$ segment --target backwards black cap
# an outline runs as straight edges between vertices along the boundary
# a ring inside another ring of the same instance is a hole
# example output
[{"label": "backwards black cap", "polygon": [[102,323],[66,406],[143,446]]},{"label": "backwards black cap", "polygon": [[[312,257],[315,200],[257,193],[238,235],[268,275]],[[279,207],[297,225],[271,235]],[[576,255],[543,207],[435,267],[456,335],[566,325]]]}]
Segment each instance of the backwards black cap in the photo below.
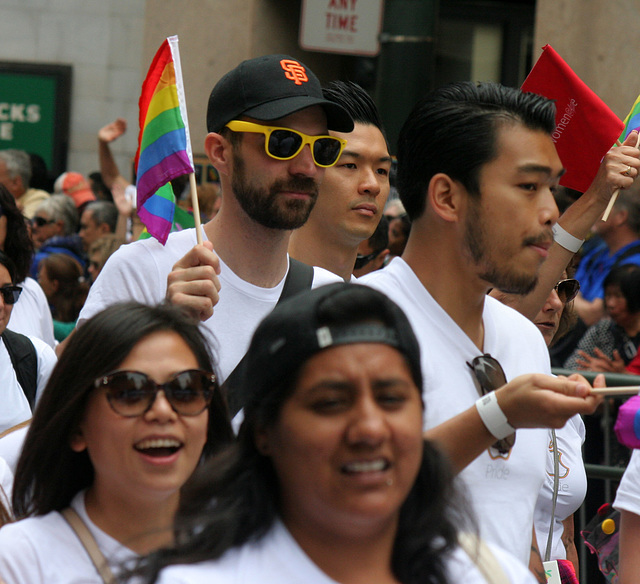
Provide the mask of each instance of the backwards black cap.
[{"label": "backwards black cap", "polygon": [[[289,375],[315,354],[332,346],[361,343],[383,343],[395,348],[405,356],[418,390],[422,392],[422,379],[419,345],[409,322],[403,311],[391,300],[382,293],[366,286],[346,283],[335,283],[301,293],[279,304],[261,323],[255,331],[250,347],[243,362],[242,399],[247,405],[260,400],[281,380]],[[349,322],[326,322],[324,304],[339,302],[343,310],[358,312],[358,316]]]}]

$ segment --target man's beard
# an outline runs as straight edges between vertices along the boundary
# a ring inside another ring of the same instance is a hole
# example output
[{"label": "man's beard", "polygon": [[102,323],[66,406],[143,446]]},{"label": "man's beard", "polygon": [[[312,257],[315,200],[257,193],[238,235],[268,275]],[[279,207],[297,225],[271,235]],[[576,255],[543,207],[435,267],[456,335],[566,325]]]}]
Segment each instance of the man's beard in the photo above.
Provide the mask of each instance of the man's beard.
[{"label": "man's beard", "polygon": [[[246,180],[246,170],[244,160],[241,156],[234,154],[233,165],[232,188],[236,198],[247,215],[262,226],[273,229],[290,230],[299,228],[306,222],[317,199],[319,187],[315,179],[308,177],[292,177],[287,180],[277,180],[266,188],[253,186]],[[300,192],[309,194],[309,199],[293,199],[283,202],[278,202],[278,195],[282,192]]]},{"label": "man's beard", "polygon": [[[524,273],[517,273],[513,270],[509,272],[505,268],[498,265],[489,257],[487,251],[486,234],[479,209],[479,202],[472,201],[470,206],[465,228],[465,245],[475,264],[485,269],[479,276],[493,287],[510,294],[526,295],[534,289],[538,280],[538,274],[531,275]],[[525,244],[532,243],[527,240]]]}]

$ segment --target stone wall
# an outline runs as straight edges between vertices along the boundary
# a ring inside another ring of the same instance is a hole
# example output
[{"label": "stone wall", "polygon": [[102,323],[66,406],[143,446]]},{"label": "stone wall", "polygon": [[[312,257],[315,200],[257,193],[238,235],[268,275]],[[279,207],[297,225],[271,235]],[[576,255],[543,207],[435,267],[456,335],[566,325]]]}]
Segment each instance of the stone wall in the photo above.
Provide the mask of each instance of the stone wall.
[{"label": "stone wall", "polygon": [[129,168],[131,156],[135,153],[137,138],[137,103],[144,74],[142,56],[145,0],[3,0],[0,6],[0,60],[71,65],[73,69],[70,121],[70,146],[68,156],[68,169],[87,174],[98,169],[96,135],[98,128],[119,116],[126,117],[131,130],[112,147],[123,171]]},{"label": "stone wall", "polygon": [[640,66],[640,38],[637,33],[640,29],[640,13],[637,0],[537,0],[534,47],[534,61],[539,56],[541,47],[549,43],[583,80],[622,120],[640,92],[640,78],[637,73]]}]

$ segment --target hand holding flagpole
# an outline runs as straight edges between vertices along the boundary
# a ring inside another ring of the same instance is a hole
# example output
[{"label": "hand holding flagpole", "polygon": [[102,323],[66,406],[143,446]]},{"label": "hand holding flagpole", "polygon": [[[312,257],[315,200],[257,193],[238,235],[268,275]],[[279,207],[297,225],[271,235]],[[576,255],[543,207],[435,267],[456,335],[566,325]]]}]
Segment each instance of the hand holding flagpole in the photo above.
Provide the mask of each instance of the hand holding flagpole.
[{"label": "hand holding flagpole", "polygon": [[[607,221],[611,211],[616,201],[619,194],[620,189],[619,188],[614,191],[604,212],[602,217],[602,221]],[[637,149],[640,145],[640,132],[638,135],[635,146]],[[618,139],[616,143],[617,145],[621,145]]]},{"label": "hand holding flagpole", "polygon": [[[622,145],[620,140],[626,141],[626,140],[633,130],[640,130],[640,94],[632,106],[632,107],[629,113],[623,122],[625,126],[620,138],[616,141],[616,145],[618,146]],[[607,220],[619,194],[620,189],[616,189],[612,195],[602,217],[602,221],[607,221]],[[635,146],[637,149],[640,145],[640,133],[639,131]]]}]

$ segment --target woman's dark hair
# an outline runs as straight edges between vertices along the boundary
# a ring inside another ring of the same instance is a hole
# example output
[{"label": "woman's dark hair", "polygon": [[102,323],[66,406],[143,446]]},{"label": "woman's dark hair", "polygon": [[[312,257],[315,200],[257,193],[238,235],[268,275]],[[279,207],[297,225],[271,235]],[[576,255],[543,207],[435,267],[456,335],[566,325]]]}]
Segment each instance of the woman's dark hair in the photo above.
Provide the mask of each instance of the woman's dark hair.
[{"label": "woman's dark hair", "polygon": [[482,167],[498,155],[497,144],[498,129],[508,124],[520,124],[531,130],[539,130],[551,135],[555,127],[555,106],[550,99],[493,83],[460,82],[443,86],[419,101],[404,123],[399,135],[397,156],[398,160],[397,187],[403,204],[412,221],[421,216],[425,210],[427,190],[432,177],[438,173],[443,173],[460,182],[470,194],[479,196],[479,174]]},{"label": "woman's dark hair", "polygon": [[52,311],[53,318],[62,322],[75,322],[83,306],[89,291],[89,284],[82,279],[83,273],[82,268],[78,262],[69,255],[61,253],[55,253],[45,256],[39,263],[39,270],[46,269],[47,278],[52,281],[57,281],[58,286],[52,297],[48,298]]},{"label": "woman's dark hair", "polygon": [[16,282],[16,276],[17,272],[15,264],[11,258],[7,254],[0,250],[0,265],[4,266],[8,270],[11,281],[14,285]]},{"label": "woman's dark hair", "polygon": [[0,206],[3,215],[7,217],[7,228],[3,251],[12,259],[16,267],[16,274],[14,282],[18,284],[24,281],[28,275],[32,261],[34,251],[33,244],[29,235],[24,216],[18,208],[16,204],[15,199],[11,194],[4,186],[0,184]]},{"label": "woman's dark hair", "polygon": [[[200,368],[211,371],[212,365],[207,346],[197,324],[180,309],[169,305],[149,306],[132,302],[113,305],[96,315],[76,330],[54,369],[35,411],[16,470],[13,493],[13,507],[16,518],[44,514],[67,507],[75,494],[91,485],[94,479],[94,470],[87,452],[74,452],[70,446],[70,440],[82,420],[95,379],[117,368],[141,340],[154,333],[168,331],[177,333],[193,352]],[[233,439],[225,401],[219,392],[215,392],[209,411],[207,439],[203,452],[203,459],[209,457]]]},{"label": "woman's dark hair", "polygon": [[[558,328],[549,345],[549,347],[553,347],[555,344],[572,330],[578,321],[578,315],[575,309],[573,300],[564,305],[560,318]],[[576,270],[576,266],[574,263],[570,263],[565,270],[568,278],[575,278]]]},{"label": "woman's dark hair", "polygon": [[[256,430],[272,427],[277,423],[283,405],[294,391],[300,370],[306,359],[289,363],[289,371],[266,391],[252,388],[244,410],[245,416],[237,442],[198,470],[184,488],[176,518],[174,547],[156,552],[143,561],[137,573],[150,583],[155,582],[161,569],[171,564],[200,562],[219,558],[229,549],[259,538],[267,532],[279,513],[279,481],[270,458],[260,453],[255,443]],[[465,510],[454,486],[452,472],[443,456],[429,442],[425,442],[421,465],[414,484],[400,511],[398,530],[392,555],[392,570],[400,582],[408,583],[446,583],[444,558],[456,543],[457,527],[469,523],[469,511]],[[322,327],[352,325],[376,321],[390,328],[398,326],[397,316],[388,308],[391,301],[382,294],[362,286],[343,284],[347,292],[330,297],[320,304],[317,311],[317,323]],[[269,334],[260,335],[267,318],[255,334],[249,350],[262,351]],[[422,390],[419,362],[410,367],[413,379],[418,381],[417,392]],[[301,294],[293,302],[300,302]]]},{"label": "woman's dark hair", "polygon": [[614,266],[604,280],[603,285],[604,291],[609,286],[615,285],[619,287],[621,292],[627,303],[627,310],[634,314],[640,312],[640,266],[633,264],[627,264],[620,266]]}]

